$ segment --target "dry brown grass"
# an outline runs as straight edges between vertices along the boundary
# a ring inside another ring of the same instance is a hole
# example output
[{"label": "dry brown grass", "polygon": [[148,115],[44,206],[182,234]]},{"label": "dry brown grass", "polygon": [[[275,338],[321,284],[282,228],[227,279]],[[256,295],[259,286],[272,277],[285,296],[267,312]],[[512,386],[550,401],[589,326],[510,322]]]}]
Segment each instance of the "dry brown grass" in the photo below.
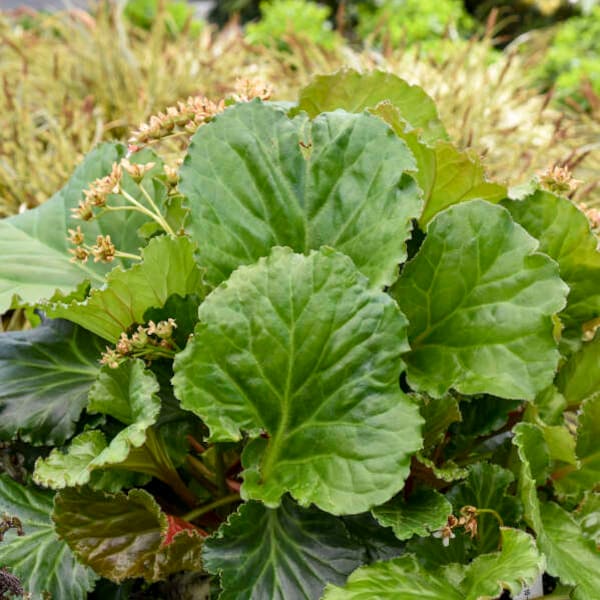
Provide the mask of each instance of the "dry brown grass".
[{"label": "dry brown grass", "polygon": [[436,100],[441,115],[454,140],[485,155],[490,176],[515,184],[555,163],[576,165],[576,177],[587,180],[587,190],[582,191],[589,204],[600,204],[599,189],[588,190],[600,180],[596,157],[586,151],[597,147],[600,117],[577,113],[561,114],[549,106],[548,98],[538,94],[528,86],[528,65],[516,51],[500,55],[489,65],[490,39],[477,40],[461,47],[449,47],[445,62],[436,64],[414,52],[399,51],[383,54],[371,50],[356,51],[344,45],[328,52],[298,39],[287,39],[290,50],[285,52],[249,45],[235,22],[219,32],[206,28],[198,39],[184,34],[172,40],[159,18],[150,33],[131,28],[112,11],[98,9],[94,16],[77,11],[35,18],[35,27],[27,31],[17,25],[15,18],[0,17],[0,216],[9,215],[44,201],[65,182],[75,165],[94,144],[103,139],[126,139],[129,131],[152,114],[186,96],[200,93],[217,98],[231,91],[237,77],[259,77],[274,84],[276,99],[292,100],[314,74],[334,71],[342,66],[386,69],[423,86]]}]

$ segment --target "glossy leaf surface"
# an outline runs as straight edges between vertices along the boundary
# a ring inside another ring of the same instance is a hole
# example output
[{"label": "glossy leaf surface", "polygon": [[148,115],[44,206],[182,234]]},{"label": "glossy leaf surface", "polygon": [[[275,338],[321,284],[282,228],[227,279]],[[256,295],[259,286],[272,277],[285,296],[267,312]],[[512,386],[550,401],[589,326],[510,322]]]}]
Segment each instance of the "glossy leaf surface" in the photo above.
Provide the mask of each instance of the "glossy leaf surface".
[{"label": "glossy leaf surface", "polygon": [[0,474],[0,514],[7,514],[21,520],[25,536],[18,536],[14,530],[9,530],[0,544],[0,565],[7,567],[23,582],[25,591],[31,593],[33,600],[41,600],[50,594],[52,598],[68,598],[72,600],[86,600],[88,592],[92,590],[97,576],[89,569],[79,564],[65,542],[59,539],[54,530],[50,517],[53,506],[53,493],[22,486],[4,474]]},{"label": "glossy leaf surface", "polygon": [[531,399],[551,383],[558,363],[559,355],[553,332],[552,315],[564,307],[567,288],[558,275],[558,267],[550,258],[536,252],[537,242],[515,223],[504,208],[481,201],[471,201],[454,206],[439,214],[430,224],[425,241],[414,259],[407,264],[391,292],[408,318],[411,350],[405,357],[408,367],[408,380],[413,386],[434,396],[441,396],[451,388],[466,394],[487,393],[501,397]]},{"label": "glossy leaf surface", "polygon": [[198,245],[201,265],[206,267],[209,282],[218,284],[240,265],[251,264],[270,253],[273,246],[288,246],[301,253],[328,245],[348,255],[375,286],[388,285],[397,278],[397,265],[406,258],[405,240],[409,236],[412,220],[420,214],[422,203],[415,181],[405,173],[415,168],[413,157],[404,143],[378,118],[365,114],[356,115],[339,111],[322,115],[310,123],[304,115],[291,120],[277,108],[255,101],[230,108],[196,133],[181,169],[181,189],[188,199],[190,214],[189,232]]},{"label": "glossy leaf surface", "polygon": [[398,387],[406,321],[389,296],[369,288],[368,283],[348,258],[327,248],[306,257],[280,248],[253,266],[241,268],[201,304],[195,336],[176,360],[174,386],[183,407],[199,415],[210,428],[212,440],[237,441],[245,431],[254,439],[245,449],[242,493],[246,499],[259,499],[274,508],[287,490],[303,505],[312,503],[334,514],[361,512],[388,499],[401,488],[408,471],[410,454],[421,446],[419,408]]},{"label": "glossy leaf surface", "polygon": [[298,506],[287,496],[277,509],[269,509],[256,502],[246,503],[222,525],[218,533],[206,541],[204,554],[205,566],[211,573],[220,573],[223,591],[219,600],[286,600],[290,598],[309,600],[320,598],[326,583],[344,583],[347,576],[362,563],[363,548],[352,539],[340,519],[313,508],[305,509]]},{"label": "glossy leaf surface", "polygon": [[103,349],[102,340],[81,328],[66,321],[56,320],[46,320],[38,327],[30,330],[0,334],[0,439],[9,440],[17,437],[34,444],[61,444],[74,433],[76,423],[87,402],[88,392],[100,370],[99,358]]}]

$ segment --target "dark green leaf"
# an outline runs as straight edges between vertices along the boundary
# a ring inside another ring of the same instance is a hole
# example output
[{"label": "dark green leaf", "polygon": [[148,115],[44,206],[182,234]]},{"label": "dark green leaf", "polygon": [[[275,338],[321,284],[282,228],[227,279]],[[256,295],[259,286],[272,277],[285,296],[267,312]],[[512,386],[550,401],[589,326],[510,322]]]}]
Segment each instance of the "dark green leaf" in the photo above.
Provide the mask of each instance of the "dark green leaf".
[{"label": "dark green leaf", "polygon": [[[522,510],[519,500],[514,496],[508,493],[508,488],[515,478],[511,472],[497,465],[479,462],[470,466],[467,478],[448,493],[447,497],[454,507],[455,514],[459,514],[460,509],[465,506],[473,506],[479,509],[491,509],[497,512],[503,520],[504,525],[516,524],[521,516]],[[477,516],[478,526],[478,532],[475,542],[477,554],[494,551],[498,546],[500,532],[499,523],[494,516],[487,514],[481,514]]]},{"label": "dark green leaf", "polygon": [[9,530],[0,546],[0,566],[7,567],[23,582],[24,589],[32,594],[32,600],[42,600],[48,593],[52,599],[85,600],[97,577],[91,570],[79,564],[65,542],[59,539],[54,530],[50,517],[53,505],[53,493],[36,490],[31,487],[26,488],[16,483],[6,475],[0,473],[0,514],[6,513],[21,520],[25,536],[17,536],[15,530]]},{"label": "dark green leaf", "polygon": [[412,494],[407,501],[397,497],[385,504],[372,510],[372,514],[382,526],[391,527],[398,539],[403,540],[410,539],[413,535],[426,536],[445,525],[448,517],[452,512],[452,506],[444,496],[433,490],[422,490]]},{"label": "dark green leaf", "polygon": [[303,510],[286,496],[278,509],[268,509],[256,501],[245,504],[220,528],[218,533],[206,542],[204,554],[205,566],[210,572],[221,575],[222,592],[219,600],[287,600],[292,598],[300,600],[318,600],[327,582],[342,584],[353,570],[360,565],[363,554],[363,547],[351,538],[341,519],[332,516],[313,508]]},{"label": "dark green leaf", "polygon": [[99,358],[102,348],[100,339],[84,330],[65,321],[57,320],[47,320],[33,330],[0,334],[0,439],[9,440],[19,436],[22,440],[35,444],[63,444],[74,432],[76,423],[87,402],[88,391],[100,370]]}]

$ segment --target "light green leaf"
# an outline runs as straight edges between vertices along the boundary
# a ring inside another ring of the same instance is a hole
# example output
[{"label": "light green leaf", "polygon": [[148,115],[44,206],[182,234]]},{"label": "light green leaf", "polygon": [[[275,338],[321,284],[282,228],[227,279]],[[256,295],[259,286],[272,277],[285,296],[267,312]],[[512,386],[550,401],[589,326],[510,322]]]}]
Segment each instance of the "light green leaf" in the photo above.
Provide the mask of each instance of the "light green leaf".
[{"label": "light green leaf", "polygon": [[428,227],[427,236],[415,258],[407,264],[391,292],[408,318],[411,350],[405,357],[409,383],[417,389],[439,397],[452,388],[466,394],[489,393],[503,398],[530,399],[552,382],[559,358],[559,353],[553,335],[552,315],[563,307],[568,289],[558,276],[558,266],[546,256],[535,252],[538,243],[516,224],[504,208],[481,201],[475,200],[454,206],[437,215]]},{"label": "light green leaf", "polygon": [[319,599],[327,583],[343,584],[350,573],[362,563],[363,547],[352,539],[340,519],[313,508],[305,509],[299,507],[286,496],[278,509],[269,509],[257,502],[249,502],[240,507],[205,545],[204,555],[205,567],[209,572],[220,574],[222,591],[219,600],[297,600],[308,600]]},{"label": "light green leaf", "polygon": [[10,440],[17,437],[29,443],[51,445],[64,443],[75,431],[75,425],[87,401],[87,394],[100,369],[99,360],[102,348],[100,339],[84,330],[65,321],[46,320],[38,327],[28,331],[11,332],[0,334],[0,440]]},{"label": "light green leaf", "polygon": [[549,453],[551,459],[568,463],[573,465],[577,463],[577,458],[575,450],[575,438],[565,425],[559,425],[551,426],[540,424]]},{"label": "light green leaf", "polygon": [[409,539],[414,535],[427,536],[433,531],[440,528],[446,524],[448,516],[452,513],[452,506],[444,496],[433,490],[416,491],[407,501],[397,497],[385,504],[372,510],[372,514],[382,526],[391,527],[398,539],[403,540]]},{"label": "light green leaf", "polygon": [[583,344],[577,352],[571,356],[565,365],[561,368],[557,380],[557,386],[565,398],[568,406],[575,407],[587,399],[595,398],[600,396],[600,335],[596,335],[592,341]]},{"label": "light green leaf", "polygon": [[[527,469],[527,477],[532,479],[532,484],[544,484],[549,474],[550,462],[550,452],[546,442],[542,428],[540,426],[530,423],[519,423],[514,429],[515,434],[513,442],[517,447],[521,458]],[[532,506],[531,502],[522,501],[527,505]],[[522,486],[524,482],[521,476],[520,485]],[[527,494],[531,491],[527,487]]]},{"label": "light green leaf", "polygon": [[600,550],[600,493],[596,492],[587,492],[583,501],[573,516],[575,517],[580,526],[585,537],[593,541]]},{"label": "light green leaf", "polygon": [[542,462],[544,452],[534,434],[536,427],[530,424],[522,423],[515,427],[514,443],[517,448],[521,464],[519,482],[519,490],[525,509],[525,516],[529,524],[537,534],[537,543],[547,560],[547,571],[561,580],[564,584],[576,586],[573,598],[577,600],[595,600],[600,584],[600,556],[593,541],[586,538],[580,526],[572,516],[553,502],[539,503],[535,482],[531,474],[531,464]]},{"label": "light green leaf", "polygon": [[[104,367],[89,393],[88,413],[109,415],[127,426],[108,443],[100,431],[87,431],[75,438],[66,453],[55,447],[47,458],[37,460],[33,480],[40,485],[59,489],[69,486],[89,484],[93,470],[114,467],[128,469],[126,461],[133,449],[142,447],[146,443],[148,429],[156,422],[160,409],[160,401],[157,395],[159,387],[155,377],[150,371],[145,370],[142,360],[128,360],[115,369]],[[153,469],[147,474],[154,475]]]},{"label": "light green leaf", "polygon": [[[458,514],[461,508],[465,506],[473,506],[479,509],[492,509],[499,514],[505,525],[516,524],[521,516],[522,510],[519,500],[508,493],[508,488],[515,478],[511,472],[497,465],[480,462],[470,465],[466,479],[452,489],[446,496],[454,507],[454,513]],[[499,524],[495,517],[489,514],[481,514],[477,516],[478,526],[478,533],[475,542],[476,549],[479,554],[492,551],[498,547],[500,529]]]},{"label": "light green leaf", "polygon": [[451,482],[463,479],[467,476],[468,472],[466,468],[459,466],[451,460],[446,461],[442,464],[437,464],[432,460],[419,452],[416,456],[417,460],[423,465],[432,471],[432,473],[436,478],[446,482]]},{"label": "light green leaf", "polygon": [[570,514],[553,502],[540,504],[541,529],[537,531],[539,548],[545,554],[548,564],[548,573],[558,577],[565,584],[577,586],[572,596],[574,600],[596,600],[600,589],[600,554],[594,542],[584,536],[581,527]]},{"label": "light green leaf", "polygon": [[420,190],[407,172],[415,168],[414,159],[404,143],[380,119],[368,114],[351,114],[339,111],[322,115],[310,123],[304,115],[291,120],[277,108],[255,101],[230,108],[196,133],[182,167],[180,188],[187,197],[190,210],[189,234],[198,243],[200,263],[207,268],[207,279],[214,284],[222,282],[240,265],[253,264],[258,258],[268,255],[273,246],[288,246],[303,254],[327,244],[348,255],[374,286],[388,285],[397,278],[397,265],[406,259],[405,241],[410,233],[412,219],[419,216],[422,205]]},{"label": "light green leaf", "polygon": [[[7,219],[0,220],[0,314],[4,313],[11,305],[14,295],[24,302],[34,303],[42,299],[51,297],[57,289],[67,293],[84,280],[89,279],[96,285],[103,284],[103,274],[111,269],[108,265],[100,263],[83,264],[70,262],[72,257],[68,252],[67,229],[77,224],[71,217],[70,208],[75,208],[83,197],[83,191],[92,181],[109,173],[113,162],[119,161],[123,157],[125,150],[124,146],[115,144],[103,144],[90,152],[65,186],[50,199],[37,208]],[[82,224],[87,234],[100,233],[98,223]]]},{"label": "light green leaf", "polygon": [[485,600],[498,597],[505,589],[515,594],[519,593],[524,585],[532,582],[544,569],[544,560],[537,550],[533,538],[521,530],[502,528],[502,550],[497,553],[482,555],[466,566],[453,564],[438,570],[428,571],[421,566],[414,555],[408,554],[396,559],[361,568],[352,574],[343,588],[327,586],[323,600],[370,600],[374,598],[381,600],[421,600],[425,598],[432,600]]},{"label": "light green leaf", "polygon": [[47,313],[51,316],[64,318],[77,323],[89,330],[112,342],[117,341],[121,332],[127,331],[133,324],[143,322],[144,313],[150,308],[161,308],[172,294],[186,295],[196,293],[203,296],[205,292],[201,271],[196,264],[194,258],[194,245],[187,237],[176,237],[163,236],[152,239],[142,251],[142,262],[125,271],[117,267],[107,276],[105,286],[97,290],[93,290],[88,298],[81,302],[54,302],[47,307]]},{"label": "light green leaf", "polygon": [[253,439],[244,451],[243,496],[247,499],[261,499],[268,507],[276,507],[287,490],[304,506],[312,503],[333,514],[359,513],[388,500],[401,488],[409,469],[410,455],[421,446],[419,408],[399,388],[398,379],[402,366],[406,321],[390,297],[371,288],[348,258],[327,248],[304,257],[286,248],[276,248],[268,258],[261,259],[256,265],[240,268],[202,303],[194,338],[175,360],[174,389],[184,408],[200,416],[210,429],[212,440],[237,441],[244,430]]},{"label": "light green leaf", "polygon": [[142,490],[134,489],[127,495],[95,492],[87,488],[70,488],[59,492],[56,496],[53,517],[57,532],[68,544],[82,562],[92,567],[96,573],[115,582],[134,577],[141,577],[150,582],[158,581],[180,571],[198,571],[202,570],[201,555],[204,533],[186,521],[164,513],[151,495]]},{"label": "light green leaf", "polygon": [[21,520],[25,536],[17,536],[15,530],[9,530],[0,544],[0,565],[7,568],[23,582],[24,590],[32,594],[32,600],[41,600],[49,595],[56,599],[85,600],[88,592],[92,590],[97,576],[89,569],[79,564],[65,542],[59,539],[54,530],[50,517],[53,505],[53,493],[36,490],[31,487],[23,487],[4,474],[0,474],[0,514],[6,513]]},{"label": "light green leaf", "polygon": [[408,125],[410,129],[417,129],[423,140],[429,142],[448,137],[441,122],[434,102],[421,87],[410,84],[393,74],[380,71],[373,71],[362,73],[349,69],[345,69],[331,75],[320,75],[315,77],[309,85],[300,92],[298,111],[306,111],[312,119],[322,113],[342,109],[348,112],[357,113],[376,106],[384,101],[389,101],[398,111],[400,116]]},{"label": "light green leaf", "polygon": [[600,317],[600,253],[597,249],[598,240],[591,231],[589,222],[585,215],[569,200],[544,191],[538,191],[522,200],[505,201],[504,205],[508,208],[515,220],[540,242],[540,249],[559,263],[561,277],[568,285],[570,289],[567,306],[560,316],[567,328],[580,337],[582,324]]},{"label": "light green leaf", "polygon": [[600,489],[600,395],[585,400],[582,405],[578,420],[577,437],[575,449],[578,461],[578,467],[565,476],[555,481],[556,488],[559,493],[573,497],[577,500],[581,499],[586,490]]},{"label": "light green leaf", "polygon": [[411,131],[395,106],[389,102],[383,102],[370,111],[388,123],[399,137],[404,140],[414,156],[417,164],[417,170],[413,176],[423,191],[424,207],[419,222],[424,227],[437,213],[452,205],[474,199],[480,199],[495,203],[506,198],[507,192],[506,187],[487,180],[480,160],[472,150],[459,151],[451,142],[440,140],[428,145],[421,140],[417,132]]}]

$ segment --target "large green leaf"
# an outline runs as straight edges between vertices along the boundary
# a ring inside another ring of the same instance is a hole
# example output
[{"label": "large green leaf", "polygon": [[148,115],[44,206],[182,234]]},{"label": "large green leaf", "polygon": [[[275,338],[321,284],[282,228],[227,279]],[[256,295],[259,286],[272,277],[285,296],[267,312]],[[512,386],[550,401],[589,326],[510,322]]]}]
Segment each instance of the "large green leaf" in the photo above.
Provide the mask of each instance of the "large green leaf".
[{"label": "large green leaf", "polygon": [[[76,207],[83,196],[83,191],[90,182],[109,173],[113,162],[118,161],[124,156],[125,147],[114,144],[103,144],[88,154],[66,185],[49,200],[37,208],[7,219],[0,220],[0,314],[10,307],[14,295],[26,302],[34,303],[41,299],[51,297],[56,289],[69,292],[85,279],[90,279],[97,285],[103,282],[103,275],[111,267],[101,263],[84,264],[71,262],[71,256],[68,252],[69,244],[66,236],[68,227],[73,226],[70,209]],[[84,229],[89,232],[98,226],[95,222]]]},{"label": "large green leaf", "polygon": [[374,598],[381,600],[421,600],[425,597],[429,600],[485,600],[498,597],[504,589],[516,594],[520,592],[524,584],[530,584],[544,569],[544,560],[537,550],[533,538],[521,530],[502,528],[502,550],[496,553],[482,555],[466,566],[454,564],[435,571],[428,571],[421,566],[413,555],[409,554],[393,560],[361,568],[351,575],[345,587],[328,586],[322,600],[370,600]]},{"label": "large green leaf", "polygon": [[404,140],[414,156],[417,164],[417,170],[413,175],[423,192],[424,208],[419,220],[421,226],[425,226],[437,213],[452,205],[474,199],[480,199],[495,203],[506,198],[507,192],[506,187],[487,180],[481,161],[472,150],[459,151],[451,142],[439,140],[429,145],[423,142],[417,131],[412,131],[397,108],[391,102],[383,102],[370,111],[388,123],[399,137]]},{"label": "large green leaf", "polygon": [[56,447],[47,458],[37,460],[34,475],[34,479],[38,484],[58,489],[68,486],[81,485],[88,483],[94,470],[118,466],[126,468],[123,464],[134,448],[140,448],[146,441],[148,428],[156,422],[160,409],[160,401],[157,395],[159,387],[155,377],[150,371],[145,370],[142,360],[128,360],[115,369],[104,367],[97,380],[90,391],[88,412],[110,416],[127,426],[108,443],[100,431],[87,431],[74,439],[68,451],[64,453]]},{"label": "large green leaf", "polygon": [[118,582],[130,577],[142,577],[148,581],[157,581],[179,571],[198,571],[202,569],[201,556],[204,534],[188,522],[164,513],[151,495],[142,490],[134,489],[127,495],[95,492],[87,488],[70,488],[59,492],[56,496],[53,517],[57,532],[68,544],[81,561],[93,568],[96,573],[113,581]]},{"label": "large green leaf", "polygon": [[600,335],[596,335],[592,341],[583,344],[581,348],[571,356],[565,365],[561,368],[557,380],[557,385],[565,399],[568,406],[576,407],[587,399],[594,398],[600,396]]},{"label": "large green leaf", "polygon": [[[465,480],[453,488],[447,495],[454,508],[456,515],[463,506],[473,506],[479,509],[492,509],[503,519],[504,525],[515,524],[520,520],[522,510],[518,499],[508,493],[508,488],[515,478],[511,472],[497,465],[480,462],[470,466],[468,474]],[[491,514],[481,514],[477,516],[478,530],[476,541],[476,549],[479,554],[492,551],[497,547],[499,539],[499,523]]]},{"label": "large green leaf", "polygon": [[47,313],[52,316],[64,318],[82,325],[87,329],[112,342],[118,340],[120,333],[128,330],[131,325],[143,322],[144,313],[150,308],[161,308],[172,294],[178,294],[182,296],[195,293],[204,295],[204,285],[201,271],[196,264],[194,258],[194,244],[186,237],[161,236],[152,239],[142,252],[142,262],[125,271],[117,267],[107,276],[105,286],[97,290],[93,290],[88,298],[83,301],[61,302],[54,302],[48,306]]},{"label": "large green leaf", "polygon": [[530,424],[522,423],[515,427],[514,443],[517,448],[521,464],[519,480],[519,489],[525,510],[525,518],[536,533],[538,546],[547,559],[547,569],[549,573],[560,578],[564,584],[576,586],[573,598],[577,600],[595,600],[600,586],[600,555],[597,551],[594,541],[586,538],[580,526],[572,516],[559,506],[552,502],[544,503],[539,502],[531,465],[542,461],[543,450],[534,435],[536,429]]},{"label": "large green leaf", "polygon": [[422,204],[420,191],[412,178],[405,173],[415,168],[414,159],[404,143],[379,118],[366,114],[351,114],[339,111],[322,115],[310,123],[305,115],[291,120],[277,108],[255,101],[230,108],[196,133],[182,167],[180,188],[187,197],[190,210],[189,232],[199,247],[199,259],[211,283],[219,283],[240,265],[249,264],[268,254],[273,246],[289,246],[299,253],[329,245],[348,255],[375,286],[388,285],[397,278],[397,265],[406,258],[405,240],[409,236],[412,219],[419,216]]},{"label": "large green leaf", "polygon": [[421,490],[411,495],[407,502],[401,498],[396,498],[383,505],[372,510],[373,515],[381,525],[392,528],[396,537],[401,540],[408,539],[414,535],[425,536],[445,525],[448,517],[452,512],[452,506],[444,496],[433,490]]},{"label": "large green leaf", "polygon": [[582,405],[578,420],[577,437],[575,450],[579,465],[565,476],[555,481],[556,488],[561,493],[580,500],[587,490],[600,489],[600,394],[585,401]]},{"label": "large green leaf", "polygon": [[343,584],[350,573],[361,564],[364,550],[361,545],[352,539],[341,520],[313,508],[307,509],[299,508],[289,497],[284,497],[278,509],[269,509],[257,502],[249,502],[240,507],[205,545],[204,556],[207,571],[221,575],[222,592],[218,600],[287,600],[292,598],[299,600],[318,600],[327,583]]},{"label": "large green leaf", "polygon": [[568,289],[559,277],[556,263],[544,255],[535,252],[538,243],[512,220],[506,208],[475,200],[454,206],[437,215],[428,227],[427,236],[415,258],[407,264],[391,292],[409,319],[409,337],[411,352],[406,355],[409,384],[434,396],[441,396],[452,387],[464,394],[490,393],[503,398],[532,399],[552,382],[560,355],[553,337],[552,315],[563,307]]},{"label": "large green leaf", "polygon": [[514,219],[540,242],[540,250],[555,259],[559,263],[561,277],[570,287],[567,308],[560,314],[567,327],[580,336],[582,324],[600,317],[600,253],[597,248],[598,240],[591,230],[589,222],[585,215],[569,200],[544,191],[538,191],[522,200],[506,201],[504,204],[510,211]]},{"label": "large green leaf", "polygon": [[306,111],[312,119],[321,113],[342,109],[349,112],[361,112],[368,108],[373,108],[384,101],[389,101],[398,111],[401,117],[411,129],[417,129],[423,140],[429,142],[448,137],[441,122],[434,102],[421,87],[410,84],[393,74],[380,71],[372,71],[365,73],[359,73],[353,70],[345,69],[331,75],[322,75],[315,77],[311,83],[300,92],[298,110]]},{"label": "large green leaf", "polygon": [[22,580],[25,591],[32,593],[32,600],[41,600],[49,596],[55,599],[85,600],[88,592],[92,590],[97,577],[92,571],[79,564],[65,542],[59,539],[54,530],[50,517],[53,505],[53,493],[41,491],[19,485],[4,474],[0,474],[0,514],[6,513],[21,520],[25,536],[19,536],[12,530],[5,534],[5,538],[0,544],[0,566],[10,568],[11,572]]},{"label": "large green leaf", "polygon": [[406,321],[390,297],[371,288],[347,257],[326,248],[307,256],[295,254],[288,248],[275,248],[270,256],[252,266],[240,268],[202,303],[194,338],[175,360],[174,389],[184,408],[198,414],[207,424],[215,441],[240,440],[244,430],[253,439],[245,449],[242,493],[246,499],[259,499],[274,508],[287,490],[304,506],[312,503],[334,514],[359,513],[387,500],[402,487],[409,468],[410,455],[421,446],[419,408],[399,388],[398,379],[402,366],[400,355],[407,347],[405,340]]},{"label": "large green leaf", "polygon": [[38,328],[27,331],[0,333],[0,439],[9,440],[19,436],[22,440],[35,444],[61,444],[74,433],[75,424],[87,402],[87,394],[100,369],[99,360],[102,349],[99,338],[68,322],[45,320]]}]

